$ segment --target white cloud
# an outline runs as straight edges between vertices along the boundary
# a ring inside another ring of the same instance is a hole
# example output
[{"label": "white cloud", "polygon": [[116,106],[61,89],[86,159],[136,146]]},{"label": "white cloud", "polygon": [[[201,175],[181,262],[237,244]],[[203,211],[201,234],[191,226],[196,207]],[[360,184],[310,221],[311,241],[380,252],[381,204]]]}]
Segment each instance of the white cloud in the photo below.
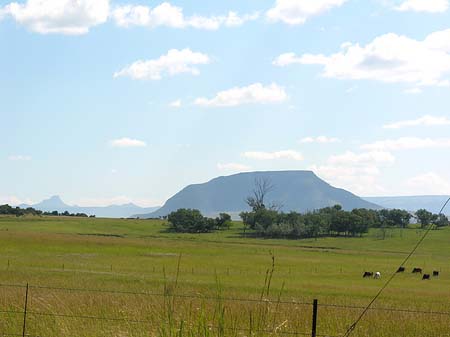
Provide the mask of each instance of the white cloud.
[{"label": "white cloud", "polygon": [[316,173],[320,177],[334,186],[346,189],[358,195],[370,195],[385,194],[386,189],[379,184],[378,179],[380,171],[377,167],[349,167],[343,166],[321,165],[314,165],[309,167],[309,169]]},{"label": "white cloud", "polygon": [[419,126],[439,126],[450,125],[450,119],[447,117],[441,116],[443,117],[439,117],[428,115],[423,116],[417,119],[401,121],[384,125],[383,128],[388,129],[398,129],[406,127]]},{"label": "white cloud", "polygon": [[361,148],[366,150],[377,151],[389,151],[408,150],[425,149],[429,149],[450,148],[450,138],[433,139],[431,138],[405,137],[400,137],[402,138],[384,140],[362,145]]},{"label": "white cloud", "polygon": [[180,108],[182,104],[181,100],[177,99],[179,100],[172,101],[174,102],[169,103],[169,107],[176,108]]},{"label": "white cloud", "polygon": [[273,83],[271,85],[265,86],[259,82],[245,87],[235,87],[231,89],[223,91],[217,93],[215,97],[211,99],[203,98],[197,98],[194,104],[209,107],[231,107],[246,104],[258,104],[279,103],[285,101],[288,97],[283,87]]},{"label": "white cloud", "polygon": [[347,152],[341,155],[334,155],[330,157],[328,161],[330,164],[337,165],[365,166],[370,165],[391,164],[395,161],[395,157],[391,153],[382,151],[375,151],[357,154],[348,150]]},{"label": "white cloud", "polygon": [[260,15],[259,12],[254,13],[252,14],[248,14],[241,16],[239,16],[237,12],[230,11],[226,17],[225,20],[225,25],[228,27],[237,27],[242,25],[246,22],[249,21],[253,21],[258,19]]},{"label": "white cloud", "polygon": [[135,6],[131,5],[119,6],[112,11],[111,16],[115,21],[117,25],[124,27],[128,27],[133,25],[154,27],[157,26],[166,26],[174,28],[182,28],[184,25],[184,17],[182,12],[182,8],[174,6],[166,2],[165,2],[152,9],[146,6]]},{"label": "white cloud", "polygon": [[117,25],[122,27],[139,26],[143,26],[151,28],[162,26],[181,29],[190,27],[199,29],[214,30],[218,29],[222,26],[233,27],[239,26],[248,21],[256,20],[259,16],[258,13],[240,16],[236,12],[230,11],[227,15],[215,16],[208,16],[208,17],[196,15],[189,17],[185,17],[182,8],[172,5],[167,1],[153,8],[146,6],[136,6],[128,5],[116,7],[112,12],[111,15]]},{"label": "white cloud", "polygon": [[231,11],[225,16],[214,16],[210,17],[194,16],[186,20],[185,26],[196,28],[198,29],[215,30],[219,29],[221,26],[232,27],[237,27],[242,25],[248,21],[253,21],[260,17],[258,13],[240,16],[235,12]]},{"label": "white cloud", "polygon": [[12,155],[8,157],[8,160],[13,161],[28,161],[32,160],[32,157],[28,155]]},{"label": "white cloud", "polygon": [[301,64],[302,62],[301,58],[297,57],[295,53],[291,52],[287,53],[285,53],[278,56],[272,63],[273,65],[282,67],[285,66],[295,64]]},{"label": "white cloud", "polygon": [[137,80],[159,80],[166,74],[171,76],[183,73],[189,73],[193,75],[199,75],[199,70],[194,66],[211,63],[208,55],[198,52],[194,52],[189,49],[178,50],[176,49],[171,49],[166,54],[161,56],[157,59],[149,60],[145,61],[139,60],[117,72],[114,75],[115,78],[123,76],[127,76]]},{"label": "white cloud", "polygon": [[420,88],[414,87],[416,88],[410,88],[406,89],[403,91],[405,94],[414,95],[420,94],[424,91]]},{"label": "white cloud", "polygon": [[444,178],[438,174],[434,172],[428,172],[411,178],[406,181],[406,185],[409,190],[408,192],[411,194],[421,195],[430,194],[443,194],[448,195],[450,190],[450,181]]},{"label": "white cloud", "polygon": [[140,140],[124,137],[119,139],[113,140],[110,142],[111,146],[120,148],[139,147],[146,147],[147,145],[145,142]]},{"label": "white cloud", "polygon": [[340,142],[339,138],[323,136],[319,136],[317,137],[307,137],[303,138],[298,142],[303,143],[317,143],[321,144],[334,143]]},{"label": "white cloud", "polygon": [[429,34],[424,40],[416,40],[392,33],[386,34],[378,37],[365,46],[361,46],[357,43],[344,43],[341,47],[341,51],[329,56],[321,54],[305,54],[297,57],[294,53],[282,54],[273,61],[273,65],[284,66],[292,64],[315,64],[323,66],[323,76],[330,78],[361,80],[373,80],[392,83],[406,83],[418,86],[449,86],[450,62],[450,29]]},{"label": "white cloud", "polygon": [[349,190],[357,194],[364,195],[373,195],[382,193],[386,191],[378,182],[378,178],[381,172],[379,167],[384,167],[392,165],[395,161],[395,157],[389,152],[374,151],[362,153],[356,153],[349,151],[343,154],[330,156],[325,165],[314,165],[310,167],[315,173],[337,187],[341,187]]},{"label": "white cloud", "polygon": [[295,25],[304,24],[308,18],[319,15],[335,7],[338,7],[344,4],[347,0],[276,0],[274,7],[267,11],[266,15],[269,21],[276,22],[281,21],[290,25]]},{"label": "white cloud", "polygon": [[32,31],[43,34],[56,33],[72,35],[86,34],[91,27],[107,22],[109,11],[109,0],[27,0],[24,4],[13,2],[5,6],[2,11],[4,15],[8,15],[15,19],[18,23],[23,25]]},{"label": "white cloud", "polygon": [[283,150],[281,151],[271,152],[253,151],[245,152],[241,155],[246,158],[258,160],[268,160],[287,159],[291,160],[300,161],[304,159],[303,155],[300,153],[296,151],[292,150]]},{"label": "white cloud", "polygon": [[251,167],[243,164],[235,163],[218,163],[217,166],[218,169],[222,171],[238,171],[240,172],[247,171],[251,170]]},{"label": "white cloud", "polygon": [[449,0],[406,0],[394,9],[401,11],[427,12],[432,13],[441,13],[447,11],[449,7]]}]

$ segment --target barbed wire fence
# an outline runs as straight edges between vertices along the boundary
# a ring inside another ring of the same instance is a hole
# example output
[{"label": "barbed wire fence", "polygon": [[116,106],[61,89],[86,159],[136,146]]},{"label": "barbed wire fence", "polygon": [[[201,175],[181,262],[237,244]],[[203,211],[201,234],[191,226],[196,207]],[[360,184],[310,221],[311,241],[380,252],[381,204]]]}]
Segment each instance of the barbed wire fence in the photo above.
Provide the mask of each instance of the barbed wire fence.
[{"label": "barbed wire fence", "polygon": [[[24,305],[22,310],[4,310],[0,307],[0,315],[12,315],[23,319],[22,331],[0,331],[0,337],[12,336],[45,337],[53,337],[42,334],[36,335],[27,334],[27,324],[31,317],[42,317],[63,318],[78,320],[87,320],[111,322],[121,322],[135,324],[150,324],[154,321],[132,318],[69,314],[53,312],[46,312],[29,310],[28,305],[31,296],[30,289],[50,290],[64,292],[80,292],[92,294],[113,294],[134,296],[167,297],[167,294],[155,292],[139,292],[119,290],[56,287],[40,285],[0,284],[0,288],[14,288],[23,290]],[[312,309],[312,327],[305,327],[305,331],[290,331],[258,330],[252,331],[269,335],[276,333],[281,336],[301,336],[324,337],[338,337],[343,335],[317,333],[318,309],[323,308],[333,308],[347,310],[354,310],[367,309],[363,306],[323,303],[319,303],[316,299],[312,302],[300,301],[292,300],[292,301],[249,298],[206,296],[185,294],[172,294],[169,296],[175,298],[194,299],[205,301],[215,301],[220,300],[226,302],[281,304],[301,306],[305,306]],[[450,312],[444,311],[438,311],[416,310],[404,308],[384,307],[372,307],[367,310],[376,311],[382,311],[392,313],[419,314],[423,315],[442,316],[450,317]],[[236,327],[230,328],[222,327],[223,329],[237,331],[248,332],[250,328]],[[215,329],[220,327],[209,325],[209,329]]]},{"label": "barbed wire fence", "polygon": [[[399,269],[404,267],[410,258],[412,257],[434,227],[434,225],[432,222],[428,224],[428,227],[424,233],[409,253],[401,263],[397,269],[391,273],[391,275],[377,293],[362,311],[355,321],[348,327],[343,337],[349,337],[353,332],[360,321],[364,318],[365,314],[369,311],[372,306],[377,300],[394,279],[398,273]],[[444,203],[439,211],[438,216],[443,215],[443,212],[447,205],[450,201],[449,197]]]}]

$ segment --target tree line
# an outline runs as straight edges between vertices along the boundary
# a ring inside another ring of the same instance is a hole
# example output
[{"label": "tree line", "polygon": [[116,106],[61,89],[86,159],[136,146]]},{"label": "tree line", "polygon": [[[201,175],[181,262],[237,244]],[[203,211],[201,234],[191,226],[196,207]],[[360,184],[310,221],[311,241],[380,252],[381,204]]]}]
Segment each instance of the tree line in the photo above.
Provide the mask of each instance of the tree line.
[{"label": "tree line", "polygon": [[[54,211],[50,212],[46,211],[37,210],[31,207],[26,208],[14,207],[7,204],[3,205],[0,205],[0,215],[14,215],[18,217],[27,215],[40,216],[59,216],[82,217],[88,217],[88,215],[84,213],[71,213],[67,211],[62,212]],[[89,217],[95,217],[94,215]]]},{"label": "tree line", "polygon": [[[257,207],[247,212],[241,212],[240,216],[243,222],[245,231],[255,236],[271,238],[290,238],[294,239],[323,237],[328,236],[343,236],[352,237],[361,236],[368,232],[370,228],[405,228],[409,226],[412,218],[416,217],[422,228],[432,225],[435,229],[449,225],[449,219],[444,215],[437,215],[420,209],[414,215],[404,210],[398,209],[387,209],[375,210],[362,208],[346,211],[339,205],[304,213],[294,212],[285,213],[274,209],[268,208],[261,202]],[[198,209],[178,209],[167,216],[169,231],[187,233],[205,233],[229,228],[231,224],[230,214],[222,213],[214,219],[203,216]]]},{"label": "tree line", "polygon": [[[246,212],[241,212],[240,216],[244,225],[244,231],[251,230],[252,235],[261,237],[298,239],[303,238],[316,238],[322,236],[361,236],[372,228],[407,228],[414,217],[423,229],[431,224],[434,229],[450,225],[448,218],[442,214],[434,214],[424,209],[419,210],[413,214],[405,210],[399,209],[383,209],[377,210],[361,208],[349,211],[343,210],[341,206],[337,205],[303,213],[293,211],[286,213],[281,211],[282,205],[274,203],[266,204],[266,196],[273,188],[269,180],[265,179],[255,180],[255,186],[251,195],[247,197],[245,201],[251,210]],[[202,233],[227,228],[231,222],[231,217],[225,213],[221,213],[219,217],[215,219],[204,217],[198,209],[180,209],[169,214],[167,218],[169,222],[169,230],[177,232]]]},{"label": "tree line", "polygon": [[339,205],[328,207],[305,213],[292,212],[284,213],[280,211],[281,206],[273,203],[266,207],[265,197],[273,188],[269,180],[264,179],[255,181],[255,187],[251,195],[245,201],[252,210],[248,212],[241,212],[240,215],[245,227],[253,230],[255,235],[264,237],[309,238],[323,236],[361,236],[371,228],[390,228],[394,227],[405,228],[409,225],[413,216],[423,228],[431,224],[435,228],[449,226],[449,220],[444,214],[434,214],[424,209],[418,210],[414,215],[405,210],[397,209],[386,209],[376,210],[363,208],[346,211]]},{"label": "tree line", "polygon": [[[389,209],[375,210],[362,208],[349,211],[344,211],[340,205],[336,205],[309,212],[303,213],[293,212],[285,213],[263,207],[247,212],[242,212],[240,216],[246,228],[252,229],[254,234],[261,237],[282,238],[314,238],[322,236],[361,236],[369,231],[370,228],[405,228],[409,226],[413,215],[407,211],[399,209]],[[422,229],[431,224],[435,229],[449,225],[449,219],[443,214],[438,215],[425,211],[432,215],[425,219],[421,214],[425,210],[418,210],[415,215],[421,225]]]}]

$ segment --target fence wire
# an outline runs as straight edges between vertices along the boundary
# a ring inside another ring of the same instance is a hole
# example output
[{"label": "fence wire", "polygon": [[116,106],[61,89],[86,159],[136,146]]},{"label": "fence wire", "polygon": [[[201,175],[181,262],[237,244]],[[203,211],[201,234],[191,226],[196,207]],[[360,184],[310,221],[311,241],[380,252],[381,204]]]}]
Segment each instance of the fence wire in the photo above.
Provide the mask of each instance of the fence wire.
[{"label": "fence wire", "polygon": [[[108,289],[71,288],[34,285],[29,285],[29,289],[37,289],[61,291],[74,292],[101,293],[124,295],[131,295],[157,297],[165,297],[182,298],[204,300],[219,300],[229,302],[242,302],[276,304],[296,305],[309,306],[313,306],[312,302],[299,301],[293,300],[272,300],[265,298],[245,298],[231,297],[209,296],[182,294],[168,294],[152,292],[138,292]],[[417,310],[405,308],[385,307],[372,307],[368,310],[405,313],[409,313],[450,316],[450,312],[444,311],[437,311]],[[355,309],[365,309],[365,306],[347,305],[342,304],[324,303],[319,302],[318,306],[326,308]],[[25,289],[27,285],[11,284],[0,284],[0,287],[21,288]]]},{"label": "fence wire", "polygon": [[[139,292],[109,289],[68,288],[39,285],[29,285],[29,290],[33,289],[50,290],[66,292],[82,292],[89,293],[110,294],[144,296],[197,299],[204,301],[216,301],[214,300],[267,304],[275,304],[298,305],[313,307],[313,303],[302,301],[272,300],[265,298],[244,298],[177,294],[168,294],[153,292]],[[118,322],[124,322],[134,324],[153,324],[153,321],[136,319],[124,317],[112,317],[85,315],[79,315],[48,312],[44,312],[28,310],[27,315],[34,316],[88,320]],[[437,311],[417,310],[404,308],[384,307],[371,307],[367,310],[375,311],[394,312],[410,314],[418,314],[446,316],[450,316],[450,312],[444,311]],[[251,330],[258,333],[299,336],[311,336],[310,332],[289,331],[275,330]],[[318,308],[330,308],[354,310],[359,310],[367,308],[363,306],[327,303],[319,303]],[[244,332],[249,332],[250,328],[235,327],[231,328],[225,327],[209,326],[210,329],[223,329]],[[24,315],[24,310],[0,310],[0,315]],[[27,285],[15,284],[0,284],[0,288],[9,288],[26,289]],[[0,337],[13,336],[24,336],[23,334],[5,333],[0,332]],[[336,335],[324,334],[316,334],[317,337],[337,337]],[[32,337],[46,337],[42,335],[33,335],[25,334],[25,336]]]},{"label": "fence wire", "polygon": [[[57,318],[66,318],[86,320],[109,321],[117,321],[129,323],[142,324],[150,324],[154,322],[147,320],[137,320],[126,318],[104,317],[98,316],[78,315],[74,315],[51,313],[28,311],[27,314],[37,316],[47,316]],[[312,334],[310,332],[288,331],[282,331],[278,329],[270,330],[252,330],[254,332],[271,334],[275,333],[283,335],[294,335],[309,336]],[[232,328],[213,326],[212,325],[208,327],[215,330],[220,329],[234,331],[238,331],[245,332],[249,331],[249,328]],[[23,312],[19,311],[0,311],[0,314],[3,313],[19,315],[23,315]],[[316,334],[317,337],[338,337],[332,335],[326,334]],[[0,334],[0,336],[24,336],[21,334]],[[32,337],[33,335],[24,334],[28,336]],[[43,335],[39,335],[39,337],[44,337]]]},{"label": "fence wire", "polygon": [[[344,337],[349,337],[353,332],[358,324],[376,301],[380,297],[383,292],[390,284],[396,276],[397,272],[400,268],[404,267],[409,260],[414,254],[425,239],[431,231],[434,226],[431,222],[426,231],[415,245],[407,256],[402,262],[396,270],[391,275],[377,293],[363,310],[356,320],[355,320],[353,324],[349,326],[344,335]],[[443,205],[439,212],[439,215],[443,214],[442,212],[450,201],[450,198],[448,198]]]}]

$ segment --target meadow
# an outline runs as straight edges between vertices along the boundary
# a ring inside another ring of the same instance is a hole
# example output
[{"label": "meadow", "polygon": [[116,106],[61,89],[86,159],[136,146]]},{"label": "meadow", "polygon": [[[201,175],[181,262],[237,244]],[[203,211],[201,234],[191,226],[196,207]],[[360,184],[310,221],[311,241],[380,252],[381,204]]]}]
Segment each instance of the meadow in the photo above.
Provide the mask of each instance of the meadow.
[{"label": "meadow", "polygon": [[[237,222],[228,230],[205,234],[177,234],[167,232],[164,221],[57,217],[6,217],[0,217],[0,336],[22,335],[25,285],[29,284],[28,310],[26,328],[26,335],[45,337],[74,336],[86,337],[115,336],[119,337],[140,336],[311,336],[312,299],[319,301],[318,336],[341,336],[356,318],[421,237],[423,230],[413,228],[389,230],[384,238],[376,228],[361,238],[336,237],[302,240],[258,239],[243,235],[242,223]],[[406,266],[406,273],[398,274],[350,336],[367,337],[431,337],[450,336],[450,228],[431,232]],[[411,274],[411,268],[423,267],[425,272],[440,271],[440,276],[429,281],[422,281],[420,276]],[[361,278],[364,271],[380,271],[382,276],[381,280]]]}]

